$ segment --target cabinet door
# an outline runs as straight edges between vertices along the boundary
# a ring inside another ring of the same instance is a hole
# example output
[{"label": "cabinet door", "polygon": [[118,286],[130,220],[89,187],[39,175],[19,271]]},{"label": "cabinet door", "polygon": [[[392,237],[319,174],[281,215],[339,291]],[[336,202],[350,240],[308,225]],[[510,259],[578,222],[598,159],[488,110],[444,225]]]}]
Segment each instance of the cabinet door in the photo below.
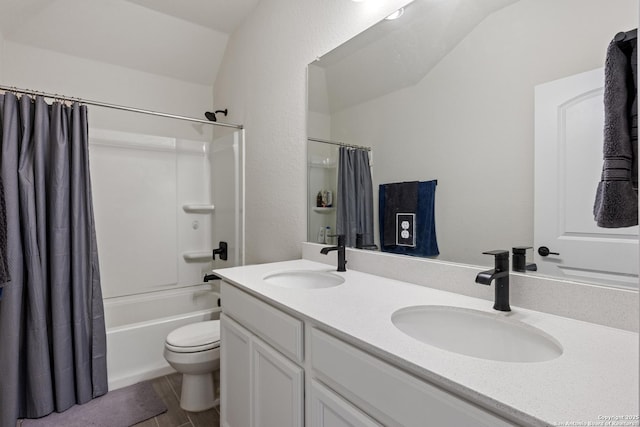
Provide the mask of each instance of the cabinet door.
[{"label": "cabinet door", "polygon": [[303,369],[296,365],[259,339],[254,336],[251,343],[252,365],[252,384],[253,396],[251,410],[253,417],[252,427],[303,427],[303,388],[304,380]]},{"label": "cabinet door", "polygon": [[424,381],[324,332],[314,328],[311,332],[311,359],[315,377],[319,379],[359,408],[387,426],[423,427],[429,426],[514,427],[512,423],[478,406],[460,398],[428,382]]},{"label": "cabinet door", "polygon": [[250,414],[248,408],[250,408],[250,356],[251,336],[249,332],[223,314],[220,318],[221,340],[221,390],[220,394],[221,426],[226,427],[250,427]]},{"label": "cabinet door", "polygon": [[380,424],[375,422],[365,414],[325,387],[312,379],[311,386],[310,404],[311,406],[311,427],[380,427]]}]

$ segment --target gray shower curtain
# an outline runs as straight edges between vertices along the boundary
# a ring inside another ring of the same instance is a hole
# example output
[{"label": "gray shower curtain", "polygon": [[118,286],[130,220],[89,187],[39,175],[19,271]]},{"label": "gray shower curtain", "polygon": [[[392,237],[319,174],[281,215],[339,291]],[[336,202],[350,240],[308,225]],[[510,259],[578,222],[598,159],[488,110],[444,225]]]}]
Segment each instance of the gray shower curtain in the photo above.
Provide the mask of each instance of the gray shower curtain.
[{"label": "gray shower curtain", "polygon": [[22,96],[19,100],[12,92],[0,96],[0,170],[6,201],[7,257],[11,281],[4,286],[0,306],[0,427],[15,427],[16,419],[42,417],[54,411],[61,412],[78,403],[84,403],[107,392],[106,340],[89,172],[87,108],[76,103],[70,106],[58,102],[48,105],[42,97]]},{"label": "gray shower curtain", "polygon": [[345,245],[349,247],[356,247],[357,235],[362,235],[362,246],[370,246],[374,244],[373,216],[373,192],[368,150],[362,149],[356,149],[344,147],[340,147],[339,153],[338,172],[337,222],[336,226],[337,234],[345,236]]}]

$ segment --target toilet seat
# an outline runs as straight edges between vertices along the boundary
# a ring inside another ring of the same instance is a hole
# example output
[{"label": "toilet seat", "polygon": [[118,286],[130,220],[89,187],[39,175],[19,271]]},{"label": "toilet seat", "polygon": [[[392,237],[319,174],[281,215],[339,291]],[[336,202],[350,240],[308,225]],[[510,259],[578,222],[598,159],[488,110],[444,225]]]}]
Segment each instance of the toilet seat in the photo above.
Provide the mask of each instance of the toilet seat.
[{"label": "toilet seat", "polygon": [[210,320],[191,324],[178,328],[170,333],[166,339],[165,345],[168,350],[178,353],[191,353],[200,352],[213,349],[219,347],[220,343],[220,324],[219,320]]}]

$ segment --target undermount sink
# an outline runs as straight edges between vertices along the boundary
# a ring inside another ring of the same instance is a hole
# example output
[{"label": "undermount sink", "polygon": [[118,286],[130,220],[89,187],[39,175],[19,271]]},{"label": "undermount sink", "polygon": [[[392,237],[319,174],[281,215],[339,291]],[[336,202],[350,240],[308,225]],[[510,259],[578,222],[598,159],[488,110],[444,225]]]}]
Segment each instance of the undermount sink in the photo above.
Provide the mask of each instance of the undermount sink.
[{"label": "undermount sink", "polygon": [[551,336],[539,329],[519,321],[506,318],[500,314],[491,314],[475,310],[446,306],[414,306],[401,309],[393,313],[391,319],[393,324],[402,332],[421,342],[449,351],[468,356],[498,361],[513,362],[541,362],[554,359],[563,354],[562,346]]},{"label": "undermount sink", "polygon": [[269,274],[263,278],[267,283],[278,286],[287,288],[308,289],[328,288],[340,285],[345,281],[343,277],[333,273],[325,271],[309,270],[293,270]]}]

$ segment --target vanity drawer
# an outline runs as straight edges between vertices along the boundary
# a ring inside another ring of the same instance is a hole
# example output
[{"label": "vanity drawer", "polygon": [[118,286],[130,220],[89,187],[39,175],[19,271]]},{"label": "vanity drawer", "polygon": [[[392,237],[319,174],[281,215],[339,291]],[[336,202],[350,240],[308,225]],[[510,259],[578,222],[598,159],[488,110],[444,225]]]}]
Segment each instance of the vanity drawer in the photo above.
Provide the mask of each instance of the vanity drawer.
[{"label": "vanity drawer", "polygon": [[303,359],[303,322],[285,313],[223,281],[221,287],[222,310],[226,314],[262,338],[283,354],[295,362],[302,363]]},{"label": "vanity drawer", "polygon": [[315,380],[311,380],[309,397],[311,410],[311,427],[383,427],[361,411],[327,388]]},{"label": "vanity drawer", "polygon": [[330,335],[314,328],[311,332],[311,363],[315,377],[326,384],[374,418],[386,426],[475,426],[498,427],[515,426],[506,421],[425,381],[419,379]]}]

